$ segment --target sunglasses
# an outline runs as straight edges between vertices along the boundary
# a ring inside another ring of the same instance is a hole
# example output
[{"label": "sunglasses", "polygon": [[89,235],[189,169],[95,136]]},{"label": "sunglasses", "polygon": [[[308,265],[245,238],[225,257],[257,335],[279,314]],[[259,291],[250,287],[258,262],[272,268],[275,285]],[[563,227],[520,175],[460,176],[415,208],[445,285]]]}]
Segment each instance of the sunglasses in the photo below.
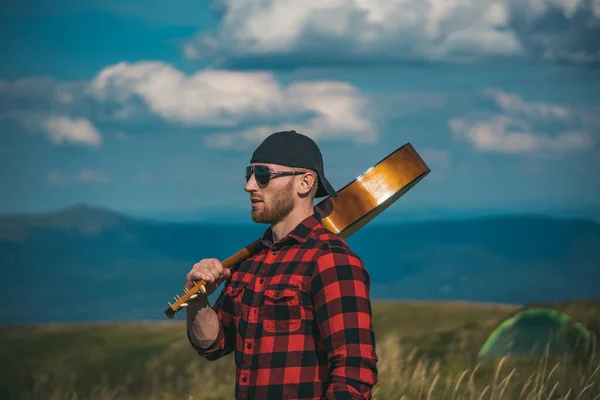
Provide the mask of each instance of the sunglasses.
[{"label": "sunglasses", "polygon": [[250,166],[246,167],[246,182],[248,182],[251,176],[254,174],[256,180],[259,184],[263,185],[267,184],[274,175],[284,176],[293,175],[299,175],[304,174],[304,172],[294,171],[271,171],[268,166],[259,165],[254,166]]}]

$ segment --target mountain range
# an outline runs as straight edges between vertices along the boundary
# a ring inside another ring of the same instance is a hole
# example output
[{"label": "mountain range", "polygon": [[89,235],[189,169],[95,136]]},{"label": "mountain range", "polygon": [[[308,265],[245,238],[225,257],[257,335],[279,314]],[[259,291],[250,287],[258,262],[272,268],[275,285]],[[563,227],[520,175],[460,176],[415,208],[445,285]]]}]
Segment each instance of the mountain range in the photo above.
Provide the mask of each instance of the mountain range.
[{"label": "mountain range", "polygon": [[[0,324],[55,322],[165,320],[164,311],[174,295],[180,294],[185,276],[194,263],[205,257],[226,258],[261,235],[268,226],[250,223],[167,222],[138,217],[95,207],[79,205],[45,214],[0,215],[0,266],[2,273],[0,288]],[[456,300],[521,304],[600,297],[600,225],[594,220],[518,214],[447,220],[440,219],[386,223],[382,213],[377,222],[369,224],[345,240],[364,262],[372,280],[371,296],[375,300]],[[176,319],[182,319],[185,313],[179,313]]]}]

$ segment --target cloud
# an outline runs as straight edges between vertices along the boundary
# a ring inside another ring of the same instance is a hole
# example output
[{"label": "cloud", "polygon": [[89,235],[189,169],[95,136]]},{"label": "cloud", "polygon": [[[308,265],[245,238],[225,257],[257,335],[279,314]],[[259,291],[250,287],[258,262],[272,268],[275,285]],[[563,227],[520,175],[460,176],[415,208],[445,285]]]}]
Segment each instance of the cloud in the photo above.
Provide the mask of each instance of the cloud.
[{"label": "cloud", "polygon": [[53,117],[44,120],[43,125],[51,140],[55,143],[59,144],[64,142],[82,144],[95,147],[101,145],[102,139],[100,134],[90,121],[84,118],[72,119],[68,117]]},{"label": "cloud", "polygon": [[59,171],[53,171],[49,173],[48,178],[48,182],[53,185],[59,186],[63,186],[78,183],[105,183],[109,181],[109,177],[105,174],[101,172],[89,169],[85,169],[71,175],[66,175]]},{"label": "cloud", "polygon": [[260,142],[273,132],[293,129],[309,136],[315,140],[341,140],[348,139],[358,143],[374,143],[378,141],[378,135],[371,121],[359,115],[359,111],[365,102],[349,84],[330,82],[322,82],[320,83],[303,83],[293,84],[286,88],[288,102],[292,108],[309,112],[315,116],[303,122],[259,125],[238,132],[213,134],[204,136],[204,142],[208,147],[247,150],[249,146]]},{"label": "cloud", "polygon": [[519,94],[507,93],[501,90],[493,88],[484,89],[484,94],[493,100],[500,109],[507,113],[524,117],[541,119],[545,120],[555,118],[561,120],[567,120],[573,113],[566,107],[552,104],[537,102],[526,103]]},{"label": "cloud", "polygon": [[123,138],[122,132],[150,131],[154,129],[189,130],[193,129],[206,136],[204,140],[208,147],[234,149],[246,146],[277,130],[294,129],[323,140],[354,141],[358,143],[376,142],[378,137],[373,121],[375,111],[370,98],[348,82],[332,80],[281,82],[269,71],[245,72],[214,69],[204,69],[192,74],[186,74],[166,62],[144,61],[135,63],[121,62],[102,69],[88,82],[61,82],[46,78],[30,78],[9,82],[0,80],[0,124],[8,120],[15,120],[30,133],[44,133],[55,145],[66,143],[96,147],[102,146],[103,134],[113,132],[116,138]]},{"label": "cloud", "polygon": [[566,151],[577,150],[585,150],[595,143],[589,132],[581,131],[566,132],[550,137],[542,133],[531,130],[527,123],[502,116],[482,121],[468,121],[457,119],[450,121],[450,127],[453,132],[464,137],[478,150],[511,153],[528,153],[540,150]]},{"label": "cloud", "polygon": [[527,102],[517,94],[504,92],[497,89],[486,89],[483,93],[487,98],[492,99],[496,107],[496,113],[482,113],[472,118],[454,118],[449,121],[449,127],[457,138],[468,141],[478,151],[520,154],[558,154],[566,152],[590,150],[595,144],[595,138],[591,135],[582,122],[581,114],[576,110],[568,107],[552,104],[536,102]]},{"label": "cloud", "polygon": [[591,64],[600,61],[600,7],[597,0],[429,0],[346,0],[221,0],[216,2],[221,9],[221,24],[215,33],[201,31],[181,47],[184,55],[191,59],[213,60],[218,64],[244,66],[277,64],[287,66],[330,64],[400,62],[420,60],[445,61],[468,61],[491,57],[527,57],[578,64]]},{"label": "cloud", "polygon": [[102,144],[102,137],[99,131],[88,117],[75,117],[71,115],[85,114],[91,116],[90,110],[94,108],[83,94],[84,86],[81,82],[59,82],[51,78],[43,77],[22,78],[12,82],[0,80],[0,122],[11,120],[15,121],[23,127],[28,133],[41,133],[47,136],[51,142],[58,145],[66,143],[86,146],[97,147]]},{"label": "cloud", "polygon": [[[168,64],[161,62],[141,62],[132,64],[124,62],[103,69],[89,84],[90,91],[101,101],[118,103],[125,111],[131,102],[140,101],[152,112],[170,123],[209,128],[226,129],[230,131],[206,135],[205,142],[208,146],[218,148],[238,148],[248,143],[252,143],[277,130],[296,129],[314,137],[326,140],[353,140],[357,142],[372,142],[378,139],[372,122],[362,111],[369,99],[347,82],[331,81],[303,81],[282,85],[270,72],[241,72],[211,69],[202,70],[192,75],[187,75]],[[240,130],[237,126],[249,126]]]},{"label": "cloud", "polygon": [[101,100],[112,100],[126,105],[129,100],[140,99],[154,113],[169,121],[193,125],[216,126],[230,126],[238,124],[245,115],[268,114],[281,111],[281,103],[284,97],[282,90],[271,74],[262,72],[248,73],[213,70],[203,70],[191,76],[186,75],[168,64],[158,61],[153,62],[141,62],[132,64],[125,62],[103,68],[90,84],[91,91]]}]

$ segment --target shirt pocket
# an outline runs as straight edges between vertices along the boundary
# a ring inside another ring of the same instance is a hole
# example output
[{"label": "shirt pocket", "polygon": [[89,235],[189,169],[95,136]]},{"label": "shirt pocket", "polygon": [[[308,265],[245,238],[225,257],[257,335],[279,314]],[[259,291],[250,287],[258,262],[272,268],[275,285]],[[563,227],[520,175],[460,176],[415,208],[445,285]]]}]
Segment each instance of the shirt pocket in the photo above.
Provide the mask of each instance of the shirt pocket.
[{"label": "shirt pocket", "polygon": [[244,293],[244,289],[245,289],[244,285],[231,285],[224,289],[228,300],[230,302],[232,315],[235,320],[237,320],[241,317],[242,309],[242,301]]},{"label": "shirt pocket", "polygon": [[272,289],[266,289],[264,293],[264,299],[262,317],[263,330],[268,333],[277,334],[294,333],[300,329],[302,321],[302,311],[300,303],[300,291],[296,288],[274,288]]}]

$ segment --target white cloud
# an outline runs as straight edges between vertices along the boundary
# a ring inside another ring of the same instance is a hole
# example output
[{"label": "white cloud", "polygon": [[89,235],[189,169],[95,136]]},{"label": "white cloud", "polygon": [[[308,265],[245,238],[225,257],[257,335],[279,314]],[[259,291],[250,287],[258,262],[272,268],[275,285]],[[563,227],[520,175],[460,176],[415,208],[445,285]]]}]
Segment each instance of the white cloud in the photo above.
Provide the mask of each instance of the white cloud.
[{"label": "white cloud", "polygon": [[350,139],[358,143],[374,143],[379,139],[372,122],[358,115],[358,110],[360,110],[365,102],[350,85],[344,83],[328,82],[319,83],[303,83],[293,84],[286,88],[286,100],[291,108],[314,113],[316,116],[304,122],[298,123],[285,123],[273,125],[261,125],[231,133],[208,135],[203,140],[208,147],[219,148],[231,148],[246,149],[250,146],[259,143],[269,135],[274,132],[293,129],[309,136],[315,140],[337,140]]},{"label": "white cloud", "polygon": [[[27,132],[33,134],[43,133],[55,144],[69,143],[79,145],[97,147],[102,144],[102,136],[91,120],[94,115],[94,110],[98,110],[97,104],[91,104],[83,92],[83,84],[79,82],[61,82],[47,77],[29,77],[11,81],[0,81],[0,121],[5,120],[16,121]],[[72,115],[81,115],[76,118]]]},{"label": "white cloud", "polygon": [[454,119],[449,122],[450,128],[454,133],[467,139],[477,150],[513,153],[528,153],[541,150],[563,151],[582,150],[588,149],[595,142],[589,132],[579,131],[564,132],[554,136],[549,136],[543,133],[529,130],[518,120],[503,116],[499,116],[483,121],[470,121],[459,119]]},{"label": "white cloud", "polygon": [[0,81],[0,121],[15,120],[30,134],[43,133],[55,144],[67,143],[98,147],[104,142],[101,133],[121,137],[116,134],[140,123],[145,130],[161,124],[158,118],[177,129],[202,128],[204,134],[212,129],[220,135],[209,135],[204,139],[209,146],[220,148],[235,148],[259,140],[267,130],[271,132],[281,129],[295,129],[319,139],[363,142],[376,142],[378,137],[372,120],[376,111],[371,98],[347,82],[330,80],[279,82],[271,72],[242,72],[209,68],[188,75],[166,63],[157,60],[134,63],[123,62],[103,68],[90,82],[61,82],[45,78],[31,78],[14,81]]},{"label": "white cloud", "polygon": [[65,142],[78,144],[82,144],[94,147],[101,145],[102,141],[101,135],[89,120],[82,118],[72,118],[60,116],[61,117],[52,117],[43,121],[42,125],[49,137],[54,143],[59,144]]},{"label": "white cloud", "polygon": [[[527,102],[517,94],[504,92],[497,89],[487,89],[483,93],[494,100],[498,108],[499,112],[475,118],[454,118],[449,121],[449,127],[456,137],[468,141],[476,149],[481,151],[492,152],[528,154],[534,153],[539,154],[555,153],[588,150],[595,144],[595,138],[581,126],[578,114],[567,107],[553,104],[534,102]],[[553,126],[556,132],[549,134],[547,126]]]},{"label": "white cloud", "polygon": [[546,119],[551,118],[557,118],[563,120],[568,119],[571,115],[569,108],[562,106],[552,104],[537,102],[525,102],[519,94],[513,93],[507,93],[498,89],[489,88],[489,89],[484,90],[484,94],[492,98],[495,102],[504,112],[516,115],[521,115],[525,117]]},{"label": "white cloud", "polygon": [[327,81],[305,81],[281,85],[270,72],[242,72],[208,69],[189,76],[163,62],[143,62],[132,64],[123,62],[103,69],[93,80],[89,87],[93,94],[103,101],[116,101],[126,109],[131,102],[139,99],[154,113],[167,121],[194,126],[213,127],[234,127],[242,124],[251,126],[245,130],[206,136],[205,141],[210,147],[231,148],[242,146],[246,143],[252,143],[277,130],[294,129],[316,138],[328,139],[353,140],[360,142],[372,142],[378,139],[372,122],[361,112],[369,99],[347,82]]},{"label": "white cloud", "polygon": [[98,98],[125,102],[136,97],[142,100],[152,112],[169,121],[197,125],[217,125],[228,126],[237,124],[243,114],[266,114],[277,111],[283,98],[282,90],[271,74],[262,72],[252,73],[213,70],[209,69],[200,71],[190,77],[166,63],[156,61],[131,64],[124,62],[105,68],[94,78],[90,85],[91,90]]},{"label": "white cloud", "polygon": [[[594,34],[599,33],[600,11],[596,0],[370,0],[221,0],[217,2],[223,10],[222,24],[214,35],[203,31],[182,46],[183,54],[192,59],[208,59],[270,63],[274,57],[289,58],[291,64],[317,62],[377,61],[422,59],[433,60],[462,60],[490,56],[534,56],[554,60],[565,60],[577,63],[590,63],[600,60],[600,42]],[[563,17],[557,16],[556,11],[562,13]]]},{"label": "white cloud", "polygon": [[48,177],[48,181],[53,185],[61,186],[68,185],[76,183],[105,183],[109,181],[109,177],[105,174],[99,171],[89,169],[85,169],[71,175],[66,175],[59,171],[53,171],[49,173]]}]

